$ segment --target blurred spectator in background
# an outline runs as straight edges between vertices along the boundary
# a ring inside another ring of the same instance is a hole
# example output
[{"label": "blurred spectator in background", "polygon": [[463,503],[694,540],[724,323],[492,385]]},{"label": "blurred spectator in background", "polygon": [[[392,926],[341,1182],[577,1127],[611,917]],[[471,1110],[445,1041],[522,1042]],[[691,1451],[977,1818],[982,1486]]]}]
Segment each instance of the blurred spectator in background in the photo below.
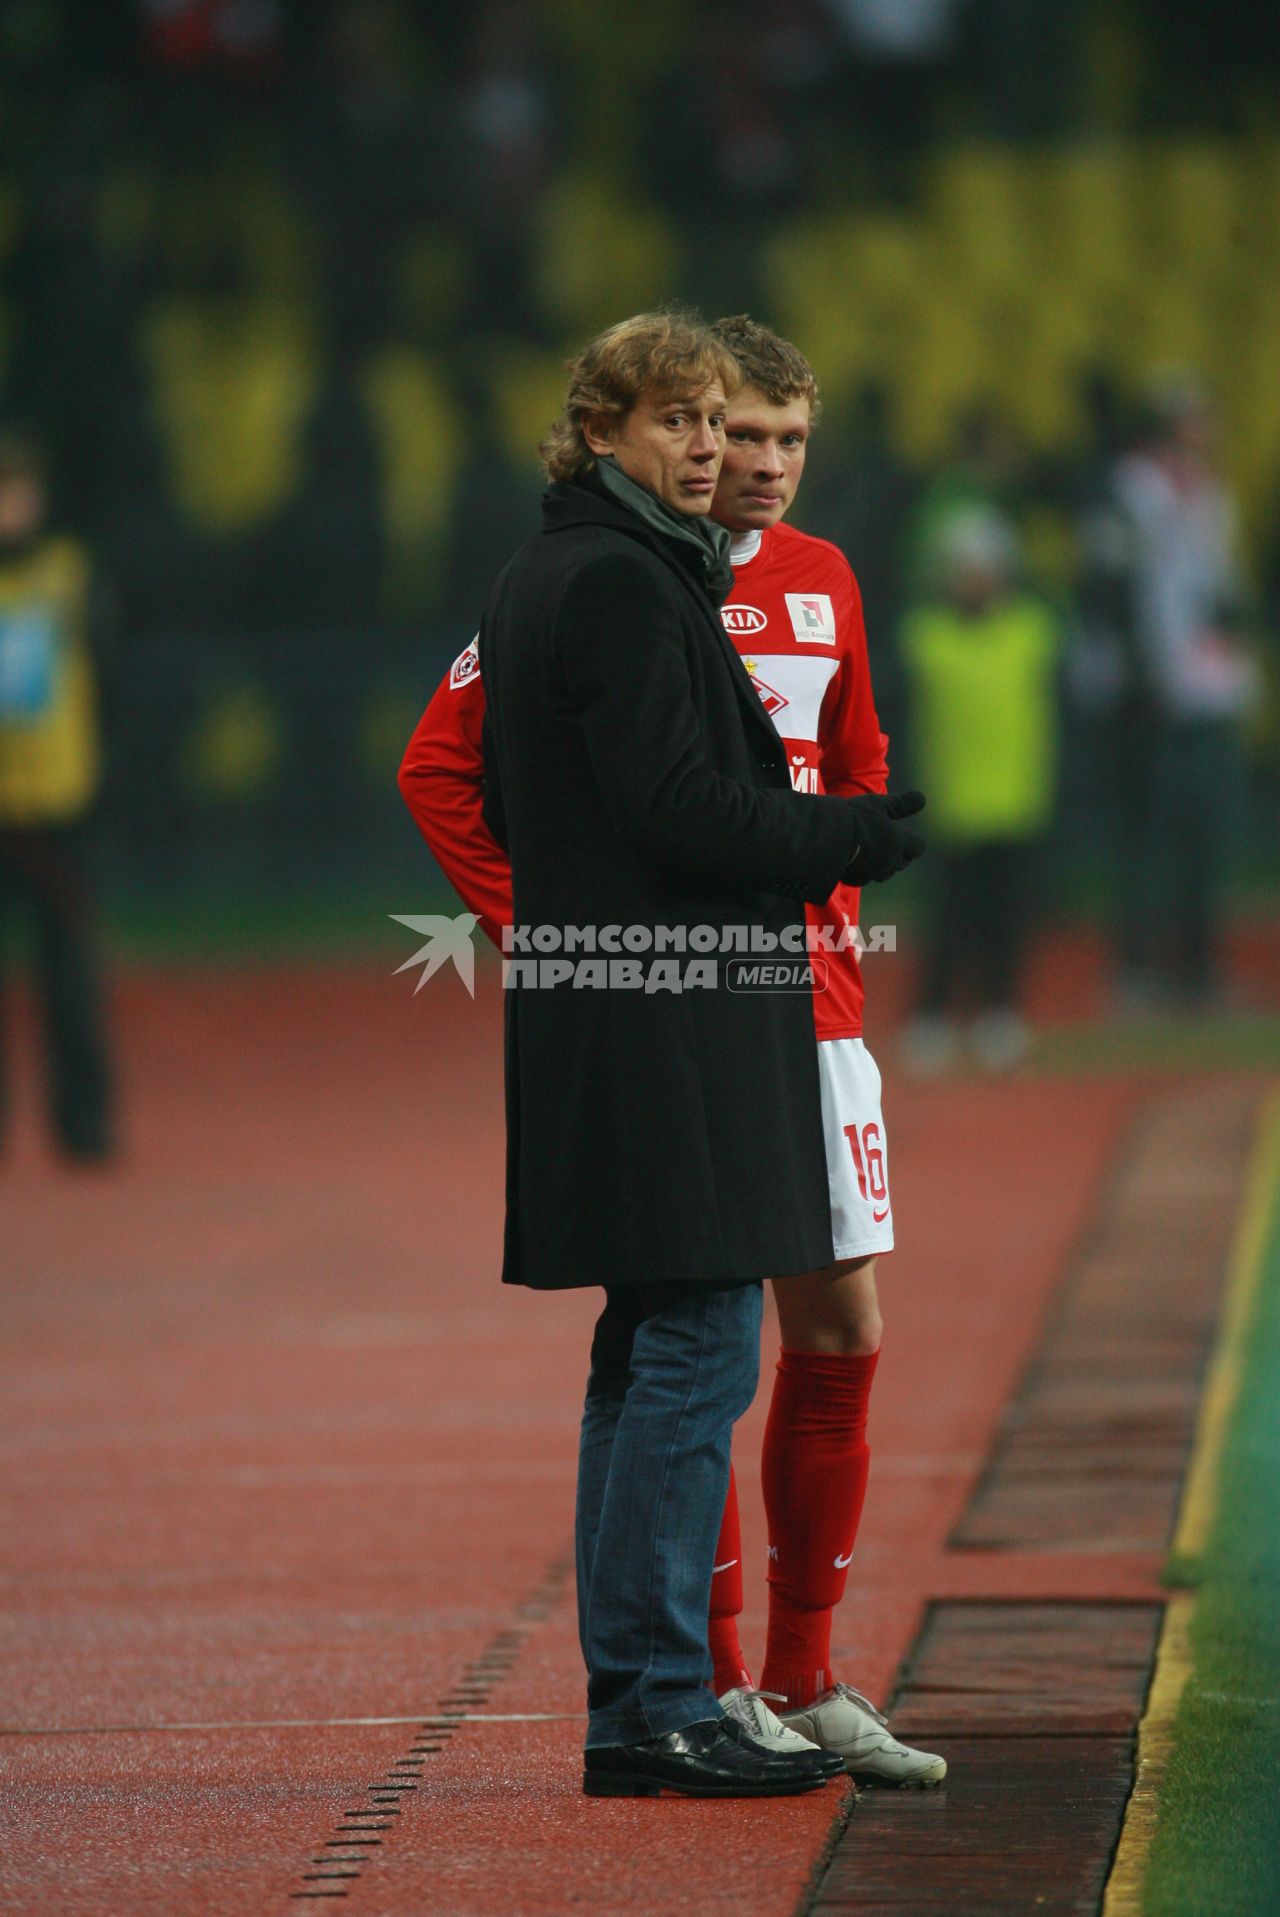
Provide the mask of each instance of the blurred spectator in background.
[{"label": "blurred spectator in background", "polygon": [[901,643],[908,676],[915,774],[930,793],[932,867],[916,1016],[907,1033],[907,1061],[920,1072],[943,1069],[958,1055],[959,1029],[953,1016],[963,1004],[977,1008],[970,1036],[976,1060],[988,1070],[1016,1067],[1027,1051],[1028,1033],[1017,999],[1032,910],[1037,852],[1052,821],[1056,787],[1059,624],[1051,610],[1019,583],[1019,546],[1008,520],[986,506],[953,515],[937,539],[935,596],[907,612]]},{"label": "blurred spectator in background", "polygon": [[[656,201],[683,227],[689,262],[694,263],[704,305],[729,310],[762,303],[760,223],[793,212],[805,202],[806,172],[803,136],[816,82],[823,72],[820,43],[814,43],[809,9],[797,6],[789,37],[780,41],[765,9],[733,0],[704,0],[694,19],[691,46],[676,48],[645,99],[645,176]],[[689,180],[698,181],[697,194],[690,196]]]},{"label": "blurred spectator in background", "polygon": [[411,10],[398,0],[338,0],[321,22],[313,63],[301,65],[294,76],[291,170],[303,203],[317,222],[321,240],[323,297],[335,339],[346,353],[364,348],[383,337],[392,307],[397,260],[414,218],[448,206],[454,182],[449,160],[451,122]]},{"label": "blurred spectator in background", "polygon": [[101,777],[97,674],[93,654],[93,595],[88,557],[76,543],[49,530],[44,460],[35,444],[8,432],[0,437],[0,919],[9,920],[19,910],[33,921],[54,1133],[64,1154],[78,1160],[103,1160],[111,1148],[110,1090],[98,970],[93,952],[86,833]]},{"label": "blurred spectator in background", "polygon": [[1104,498],[1084,522],[1083,648],[1105,731],[1116,801],[1118,996],[1120,1009],[1141,1014],[1174,997],[1188,1007],[1208,1006],[1221,991],[1221,899],[1230,872],[1233,832],[1242,786],[1241,722],[1257,691],[1256,669],[1245,641],[1247,595],[1236,552],[1236,505],[1217,469],[1218,418],[1211,396],[1196,374],[1171,370],[1149,383],[1147,418],[1138,446],[1115,461]]},{"label": "blurred spectator in background", "polygon": [[138,0],[135,8],[148,135],[175,165],[188,166],[232,119],[262,107],[281,77],[286,57],[286,24],[281,0]]},{"label": "blurred spectator in background", "polygon": [[475,10],[472,40],[458,104],[464,171],[462,209],[468,225],[473,267],[473,311],[476,323],[529,332],[538,330],[531,292],[540,230],[537,216],[550,183],[556,118],[548,65],[543,52],[540,12],[517,0],[492,0]]},{"label": "blurred spectator in background", "polygon": [[939,579],[939,561],[952,523],[957,518],[967,522],[975,509],[985,508],[1005,516],[1015,528],[1027,501],[1027,452],[1021,433],[996,399],[981,399],[962,412],[956,421],[954,452],[927,483],[919,499],[907,533],[905,567],[907,588],[915,597],[930,594]]},{"label": "blurred spectator in background", "polygon": [[277,71],[282,57],[283,20],[278,0],[140,0],[144,47],[153,59],[170,70],[187,71],[219,64],[254,77]]},{"label": "blurred spectator in background", "polygon": [[1091,511],[1108,489],[1115,461],[1134,444],[1133,399],[1112,368],[1095,361],[1081,367],[1075,382],[1080,428],[1076,436],[1046,450],[1040,459],[1038,476],[1041,494],[1051,508],[1064,514],[1072,529],[1073,542],[1081,514]]}]

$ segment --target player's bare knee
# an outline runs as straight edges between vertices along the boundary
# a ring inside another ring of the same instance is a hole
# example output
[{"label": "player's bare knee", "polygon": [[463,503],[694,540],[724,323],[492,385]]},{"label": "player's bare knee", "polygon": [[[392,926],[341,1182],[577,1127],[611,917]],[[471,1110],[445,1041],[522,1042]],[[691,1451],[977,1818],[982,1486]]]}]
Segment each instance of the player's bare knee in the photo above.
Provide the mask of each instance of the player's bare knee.
[{"label": "player's bare knee", "polygon": [[846,1348],[845,1355],[871,1356],[880,1349],[883,1333],[883,1326],[880,1314],[876,1312],[861,1320],[856,1329],[851,1332]]},{"label": "player's bare knee", "polygon": [[882,1329],[881,1322],[877,1315],[850,1322],[807,1323],[789,1331],[784,1328],[783,1340],[785,1348],[839,1357],[870,1356],[880,1349]]},{"label": "player's bare knee", "polygon": [[875,1282],[875,1258],[843,1260],[823,1271],[774,1283],[784,1347],[790,1349],[834,1356],[867,1356],[879,1349],[882,1327]]},{"label": "player's bare knee", "polygon": [[876,1282],[876,1259],[870,1257],[848,1263],[835,1290],[843,1308],[841,1313],[842,1355],[870,1355],[879,1349],[883,1332]]},{"label": "player's bare knee", "polygon": [[837,1344],[838,1356],[869,1356],[879,1350],[883,1333],[883,1323],[878,1309],[873,1305],[857,1312],[841,1325],[832,1328],[832,1335]]}]

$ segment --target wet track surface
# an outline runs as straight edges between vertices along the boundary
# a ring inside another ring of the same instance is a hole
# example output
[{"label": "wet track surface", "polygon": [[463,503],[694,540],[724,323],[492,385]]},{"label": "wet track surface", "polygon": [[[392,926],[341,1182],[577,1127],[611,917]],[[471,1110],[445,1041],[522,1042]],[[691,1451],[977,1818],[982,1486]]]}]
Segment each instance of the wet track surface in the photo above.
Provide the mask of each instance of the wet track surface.
[{"label": "wet track surface", "polygon": [[[589,1802],[579,1794],[582,1683],[563,1562],[571,1521],[576,1423],[595,1293],[534,1297],[496,1284],[501,1217],[499,1005],[490,979],[474,1007],[451,978],[418,997],[377,972],[166,974],[126,981],[120,1007],[127,1050],[128,1148],[118,1169],[78,1174],[52,1165],[29,1120],[15,1132],[4,1175],[3,1545],[3,1911],[17,1913],[269,1913],[324,1899],[374,1917],[742,1910],[787,1917],[807,1891],[839,1810],[839,1792],[765,1803]],[[836,1640],[841,1671],[874,1697],[888,1696],[935,1603],[1077,1600],[1149,1611],[1181,1441],[1165,1432],[1158,1520],[1137,1509],[1100,1544],[1085,1490],[1051,1480],[1071,1433],[1068,1400],[1088,1362],[1038,1376],[1031,1364],[1056,1311],[1079,1354],[1117,1319],[1071,1318],[1070,1287],[1109,1194],[1153,1126],[1188,1124],[1180,1085],[1065,1080],[914,1088],[889,1079],[887,1103],[900,1248],[883,1270],[887,1338],[872,1415],[872,1487]],[[738,1441],[749,1581],[743,1643],[758,1660],[763,1638],[763,1528],[755,1483],[764,1391]],[[1221,1088],[1218,1206],[1229,1228],[1233,1138],[1254,1094]],[[1189,1330],[1165,1393],[1194,1410],[1194,1338]],[[961,1776],[976,1718],[932,1719]],[[873,1815],[938,1830],[946,1794],[922,1813],[897,1796]],[[1060,1492],[1063,1522],[1043,1521]]]}]

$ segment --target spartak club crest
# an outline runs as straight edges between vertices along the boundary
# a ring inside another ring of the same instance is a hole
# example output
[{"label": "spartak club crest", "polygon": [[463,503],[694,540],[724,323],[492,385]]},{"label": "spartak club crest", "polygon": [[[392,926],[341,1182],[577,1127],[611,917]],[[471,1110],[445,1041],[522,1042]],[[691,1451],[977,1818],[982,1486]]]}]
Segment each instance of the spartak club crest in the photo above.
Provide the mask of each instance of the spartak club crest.
[{"label": "spartak club crest", "polygon": [[753,683],[767,714],[772,718],[790,703],[786,697],[767,684],[759,675],[755,659],[744,659],[745,668],[752,678]]}]

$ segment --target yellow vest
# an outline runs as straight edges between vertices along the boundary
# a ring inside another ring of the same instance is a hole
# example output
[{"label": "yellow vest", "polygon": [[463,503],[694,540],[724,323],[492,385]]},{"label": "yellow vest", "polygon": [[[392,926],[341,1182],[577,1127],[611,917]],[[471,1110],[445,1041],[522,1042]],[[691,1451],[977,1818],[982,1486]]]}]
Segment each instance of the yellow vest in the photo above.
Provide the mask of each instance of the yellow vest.
[{"label": "yellow vest", "polygon": [[87,645],[89,570],[87,556],[72,540],[54,536],[17,557],[0,558],[0,826],[34,826],[69,823],[87,809],[96,792],[101,772],[95,677]]},{"label": "yellow vest", "polygon": [[911,678],[913,728],[920,784],[928,795],[928,818],[938,836],[953,842],[1034,838],[1051,824],[1057,775],[1057,665],[1061,631],[1048,607],[1029,596],[1014,596],[969,619],[946,605],[924,605],[907,614],[901,644]]}]

